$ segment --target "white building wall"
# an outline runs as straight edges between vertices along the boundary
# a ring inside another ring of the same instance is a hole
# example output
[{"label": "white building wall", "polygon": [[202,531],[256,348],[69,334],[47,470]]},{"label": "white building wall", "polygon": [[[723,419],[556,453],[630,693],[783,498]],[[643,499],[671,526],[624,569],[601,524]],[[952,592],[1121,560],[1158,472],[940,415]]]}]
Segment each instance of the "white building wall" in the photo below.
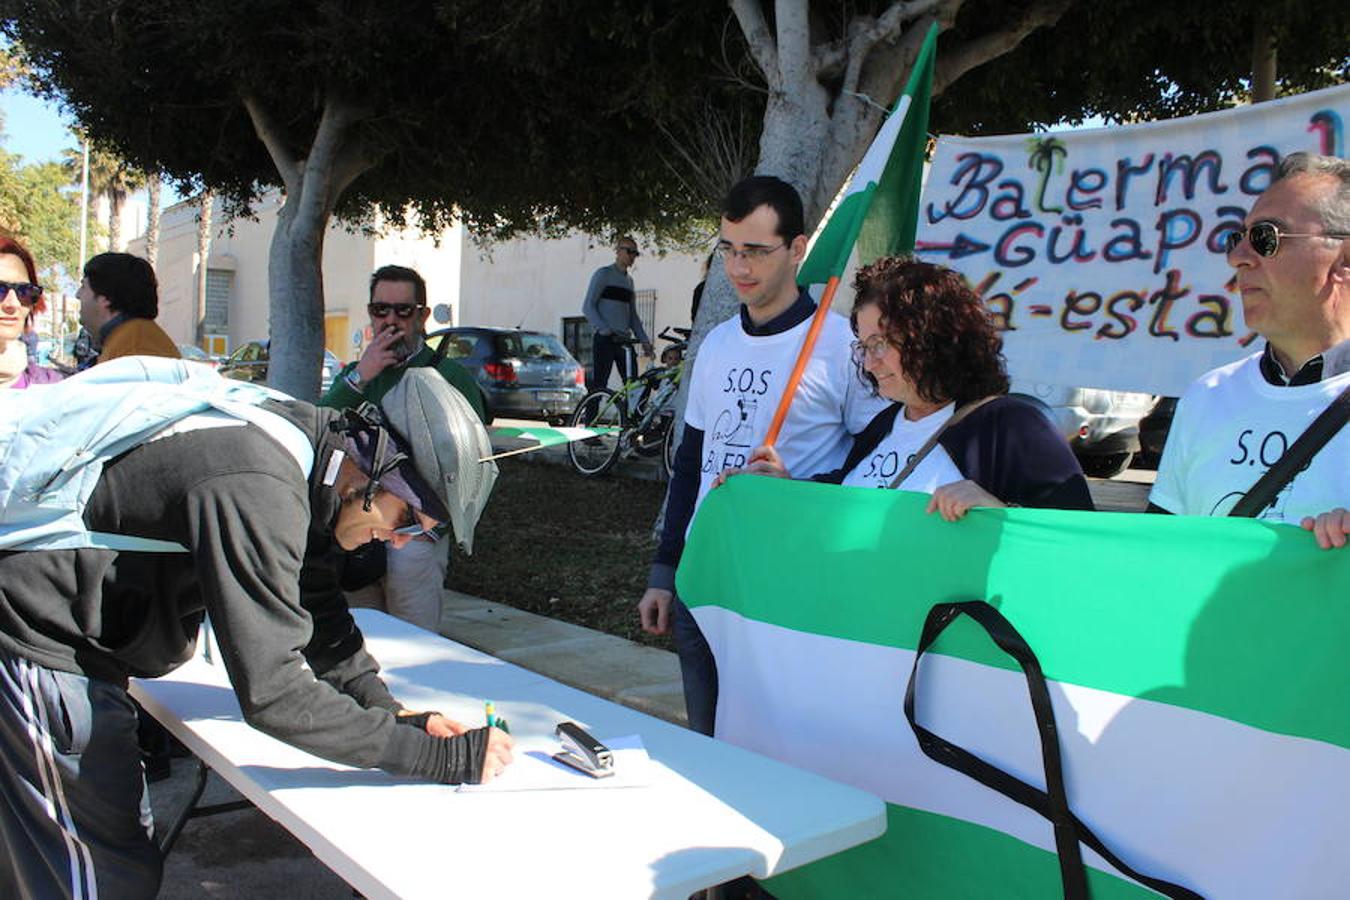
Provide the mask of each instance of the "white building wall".
[{"label": "white building wall", "polygon": [[[329,349],[345,361],[356,358],[368,340],[368,277],[377,268],[391,263],[415,268],[426,280],[433,317],[428,323],[429,331],[450,324],[519,326],[561,335],[563,318],[580,315],[586,287],[595,269],[614,262],[612,244],[578,233],[561,239],[521,238],[480,249],[459,223],[433,238],[410,228],[374,237],[331,224],[325,239],[323,273]],[[268,336],[268,257],[281,196],[274,192],[263,198],[254,209],[255,218],[224,222],[219,202],[214,213],[209,267],[234,272],[229,319],[229,347]],[[162,215],[157,275],[160,283],[160,324],[177,343],[195,342],[196,206],[184,201],[167,208]],[[639,236],[643,254],[631,271],[638,291],[656,290],[656,333],[666,326],[688,327],[690,296],[700,276],[701,255],[682,253],[659,255]],[[144,234],[129,242],[128,252],[145,255]]]},{"label": "white building wall", "polygon": [[[186,203],[180,203],[166,209],[161,214],[159,249],[156,265],[156,274],[159,284],[159,310],[158,323],[176,343],[194,343],[196,315],[194,290],[196,265],[197,207]],[[146,243],[144,233],[128,242],[126,252],[144,257]]]},{"label": "white building wall", "polygon": [[[119,214],[120,236],[123,247],[111,248],[123,252],[133,237],[142,233],[146,229],[148,210],[146,195],[143,191],[137,191],[128,194],[123,201]],[[88,257],[109,250],[109,223],[111,202],[106,194],[92,196],[90,203],[90,226],[96,225],[102,232],[97,237],[93,236],[91,226],[91,239],[87,248]]]},{"label": "white building wall", "polygon": [[[586,289],[596,268],[614,263],[613,244],[580,233],[559,239],[521,238],[482,249],[470,243],[464,247],[461,282],[462,325],[517,326],[561,335],[563,318],[581,315]],[[650,249],[650,242],[638,237],[638,244],[643,253],[630,271],[637,290],[656,290],[656,332],[667,326],[689,327],[690,298],[700,276],[701,256],[685,253],[657,254]]]}]

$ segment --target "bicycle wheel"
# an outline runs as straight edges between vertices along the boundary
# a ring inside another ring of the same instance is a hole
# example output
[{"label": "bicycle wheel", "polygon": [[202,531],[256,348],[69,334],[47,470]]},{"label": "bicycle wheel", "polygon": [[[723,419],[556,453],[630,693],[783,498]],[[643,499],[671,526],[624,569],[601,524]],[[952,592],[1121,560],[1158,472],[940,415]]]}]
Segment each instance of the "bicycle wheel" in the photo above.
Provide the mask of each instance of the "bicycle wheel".
[{"label": "bicycle wheel", "polygon": [[620,437],[627,424],[625,411],[621,402],[615,400],[609,392],[601,390],[590,393],[579,403],[571,419],[571,425],[575,427],[612,429],[603,434],[568,443],[568,456],[576,471],[585,476],[596,476],[607,472],[618,458],[621,445]]}]

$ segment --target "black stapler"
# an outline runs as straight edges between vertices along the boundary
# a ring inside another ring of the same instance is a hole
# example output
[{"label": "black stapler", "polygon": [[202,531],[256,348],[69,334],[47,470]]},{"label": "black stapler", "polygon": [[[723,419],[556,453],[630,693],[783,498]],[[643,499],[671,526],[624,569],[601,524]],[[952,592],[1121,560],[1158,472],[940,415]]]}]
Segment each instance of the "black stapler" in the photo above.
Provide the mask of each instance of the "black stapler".
[{"label": "black stapler", "polygon": [[595,778],[608,777],[614,775],[614,760],[611,750],[573,722],[563,722],[556,727],[556,734],[562,744],[563,750],[552,757],[556,760]]}]

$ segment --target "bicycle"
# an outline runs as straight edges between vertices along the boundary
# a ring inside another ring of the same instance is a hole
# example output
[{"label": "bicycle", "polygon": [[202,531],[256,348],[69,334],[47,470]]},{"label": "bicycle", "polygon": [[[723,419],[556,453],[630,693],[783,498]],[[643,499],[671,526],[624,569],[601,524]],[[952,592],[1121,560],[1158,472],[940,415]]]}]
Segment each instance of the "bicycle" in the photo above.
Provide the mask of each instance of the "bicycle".
[{"label": "bicycle", "polygon": [[[597,476],[608,472],[621,457],[631,454],[646,457],[661,454],[667,478],[673,473],[674,451],[674,401],[684,370],[684,355],[690,330],[668,327],[657,337],[672,344],[662,350],[660,365],[650,367],[615,390],[600,389],[590,393],[580,401],[570,421],[571,426],[604,430],[602,434],[569,443],[568,454],[573,467],[583,476]],[[623,340],[631,359],[636,356],[632,349],[637,340]]]}]

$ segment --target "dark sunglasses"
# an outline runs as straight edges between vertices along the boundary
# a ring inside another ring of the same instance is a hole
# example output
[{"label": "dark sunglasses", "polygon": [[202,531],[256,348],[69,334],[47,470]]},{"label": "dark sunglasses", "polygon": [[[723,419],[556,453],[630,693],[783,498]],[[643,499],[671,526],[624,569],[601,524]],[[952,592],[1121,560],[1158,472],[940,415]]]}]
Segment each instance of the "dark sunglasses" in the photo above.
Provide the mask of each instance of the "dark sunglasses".
[{"label": "dark sunglasses", "polygon": [[376,301],[368,304],[368,313],[371,318],[382,318],[387,316],[392,312],[400,319],[409,319],[419,310],[423,308],[419,305],[399,304],[392,304]]},{"label": "dark sunglasses", "polygon": [[1248,240],[1254,252],[1265,259],[1273,257],[1278,253],[1281,240],[1288,238],[1313,238],[1317,237],[1338,238],[1350,237],[1350,234],[1333,232],[1311,233],[1300,233],[1282,232],[1275,223],[1268,221],[1259,221],[1246,228],[1233,230],[1227,234],[1224,240],[1225,254],[1231,254],[1236,250],[1244,238]]},{"label": "dark sunglasses", "polygon": [[627,253],[633,257],[636,258],[640,256],[640,252],[634,247],[620,246],[619,249]]},{"label": "dark sunglasses", "polygon": [[42,295],[43,291],[42,286],[26,282],[10,282],[0,281],[0,296],[7,296],[10,291],[14,292],[21,303],[30,306],[35,304]]}]

